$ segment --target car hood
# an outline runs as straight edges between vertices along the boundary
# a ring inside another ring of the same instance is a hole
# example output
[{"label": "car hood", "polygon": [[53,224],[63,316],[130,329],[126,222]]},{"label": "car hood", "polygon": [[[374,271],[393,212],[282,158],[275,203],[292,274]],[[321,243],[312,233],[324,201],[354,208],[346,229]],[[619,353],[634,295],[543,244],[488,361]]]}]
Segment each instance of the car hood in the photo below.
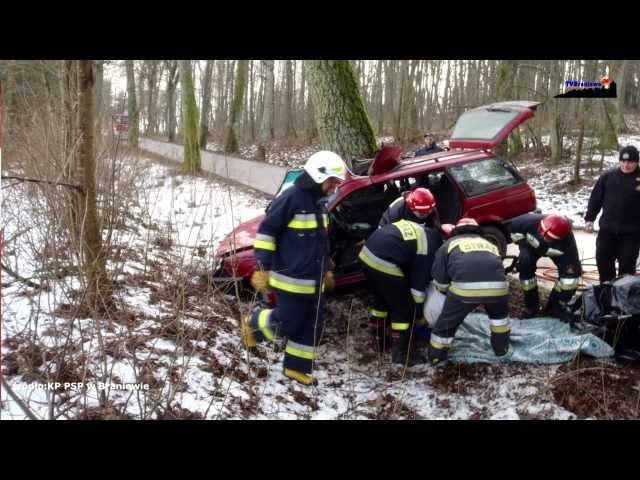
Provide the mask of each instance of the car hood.
[{"label": "car hood", "polygon": [[261,215],[241,224],[226,236],[220,243],[216,252],[216,256],[223,256],[234,251],[237,251],[253,247],[258,228],[265,216],[266,215]]}]

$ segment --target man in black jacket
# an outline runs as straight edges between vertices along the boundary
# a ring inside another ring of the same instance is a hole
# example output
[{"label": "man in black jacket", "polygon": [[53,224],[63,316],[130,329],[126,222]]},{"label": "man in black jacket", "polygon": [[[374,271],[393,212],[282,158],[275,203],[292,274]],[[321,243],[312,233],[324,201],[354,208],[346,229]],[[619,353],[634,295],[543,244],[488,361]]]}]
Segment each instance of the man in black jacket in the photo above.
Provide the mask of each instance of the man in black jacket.
[{"label": "man in black jacket", "polygon": [[426,133],[424,136],[424,140],[425,146],[415,152],[415,157],[419,156],[428,155],[439,152],[444,150],[435,144],[433,135],[430,133]]},{"label": "man in black jacket", "polygon": [[635,274],[640,245],[640,171],[638,167],[639,153],[636,147],[628,146],[621,149],[619,156],[619,166],[606,172],[598,179],[591,193],[585,218],[585,231],[593,233],[593,223],[602,208],[603,212],[599,222],[600,228],[596,242],[596,261],[601,283],[609,282],[616,277],[615,260],[619,261],[619,275],[630,274]]}]

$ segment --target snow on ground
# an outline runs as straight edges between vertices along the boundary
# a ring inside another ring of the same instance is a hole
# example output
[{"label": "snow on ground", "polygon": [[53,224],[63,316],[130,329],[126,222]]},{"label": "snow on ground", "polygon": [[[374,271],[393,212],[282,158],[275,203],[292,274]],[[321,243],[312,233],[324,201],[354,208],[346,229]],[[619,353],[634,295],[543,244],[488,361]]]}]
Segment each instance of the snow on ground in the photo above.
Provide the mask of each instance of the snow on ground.
[{"label": "snow on ground", "polygon": [[[61,418],[174,418],[331,419],[410,418],[439,419],[576,418],[576,414],[565,409],[554,399],[552,388],[559,366],[511,365],[448,365],[437,369],[419,365],[405,371],[390,364],[388,355],[378,356],[367,332],[367,308],[362,291],[329,299],[324,339],[319,347],[316,371],[320,386],[308,389],[291,382],[281,374],[281,349],[261,344],[253,354],[243,350],[237,326],[241,313],[249,311],[253,303],[249,299],[239,302],[193,281],[193,276],[211,268],[212,255],[219,241],[237,224],[263,213],[268,200],[264,195],[207,177],[181,176],[175,169],[144,160],[136,195],[128,207],[125,227],[115,230],[112,241],[115,252],[108,265],[119,281],[116,297],[124,306],[115,320],[80,319],[60,307],[71,304],[81,285],[73,273],[48,281],[49,290],[36,291],[2,273],[3,291],[2,357],[5,377],[39,417],[48,419],[51,392],[32,388],[39,382],[50,381],[59,375],[71,381],[140,382],[150,386],[150,392],[109,390],[107,406],[99,407],[99,389],[85,392],[58,391],[54,413]],[[36,197],[27,195],[22,185],[5,190],[3,205],[6,244],[3,259],[20,274],[42,282],[38,272],[44,262],[28,247],[44,240],[32,209],[37,209]],[[541,171],[529,177],[543,211],[561,212],[575,218],[586,204],[590,185],[575,193],[551,191],[548,187],[568,178],[565,172]],[[1,418],[25,418],[23,414],[2,390]],[[65,365],[49,360],[66,345],[67,336],[76,350]],[[30,352],[27,340],[37,334],[40,350]],[[313,149],[309,147],[297,160],[302,162]],[[605,160],[610,165],[617,163],[613,154]],[[640,137],[629,137],[629,142],[640,142]]]}]

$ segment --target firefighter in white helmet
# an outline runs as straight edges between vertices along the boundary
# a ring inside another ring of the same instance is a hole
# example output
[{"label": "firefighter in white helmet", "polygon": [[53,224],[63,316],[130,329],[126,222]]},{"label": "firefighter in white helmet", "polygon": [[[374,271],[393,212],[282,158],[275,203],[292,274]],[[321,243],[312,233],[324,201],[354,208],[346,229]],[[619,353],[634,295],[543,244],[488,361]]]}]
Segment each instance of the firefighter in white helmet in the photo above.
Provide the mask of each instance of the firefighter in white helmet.
[{"label": "firefighter in white helmet", "polygon": [[333,278],[329,268],[330,256],[328,229],[328,216],[322,198],[331,195],[346,177],[346,165],[338,154],[328,151],[320,151],[310,156],[304,167],[304,171],[295,181],[292,187],[280,194],[272,203],[258,229],[254,245],[257,264],[257,268],[250,281],[257,291],[262,292],[271,287],[276,299],[275,308],[258,307],[244,321],[242,330],[244,343],[249,348],[264,340],[273,341],[278,334],[287,337],[284,358],[284,375],[306,385],[317,384],[312,374],[316,346],[323,323],[324,298],[323,290],[332,288]]}]

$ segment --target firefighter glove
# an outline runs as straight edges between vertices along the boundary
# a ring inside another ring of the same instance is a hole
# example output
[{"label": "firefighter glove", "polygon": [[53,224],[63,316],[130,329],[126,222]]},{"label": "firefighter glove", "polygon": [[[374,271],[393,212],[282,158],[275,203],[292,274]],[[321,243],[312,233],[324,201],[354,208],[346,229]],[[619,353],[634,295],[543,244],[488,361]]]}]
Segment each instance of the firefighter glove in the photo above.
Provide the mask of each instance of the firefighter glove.
[{"label": "firefighter glove", "polygon": [[266,271],[257,270],[252,274],[250,282],[253,287],[257,292],[261,293],[266,292],[268,287],[269,277],[269,273],[270,272]]},{"label": "firefighter glove", "polygon": [[330,291],[332,291],[335,287],[335,281],[334,272],[329,270],[325,273],[324,280],[324,284],[325,290]]}]

